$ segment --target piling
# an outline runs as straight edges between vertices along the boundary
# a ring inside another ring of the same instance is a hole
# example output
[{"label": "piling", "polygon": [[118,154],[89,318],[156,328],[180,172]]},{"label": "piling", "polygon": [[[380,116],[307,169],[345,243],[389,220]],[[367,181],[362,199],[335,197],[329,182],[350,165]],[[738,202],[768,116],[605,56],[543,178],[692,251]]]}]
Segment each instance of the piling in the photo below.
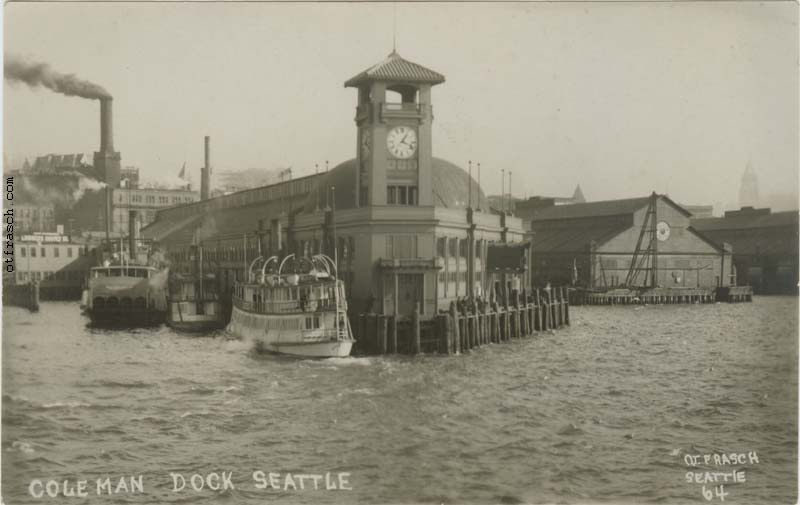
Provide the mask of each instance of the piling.
[{"label": "piling", "polygon": [[412,315],[412,353],[417,354],[420,352],[421,348],[420,331],[419,308],[419,304],[417,304]]},{"label": "piling", "polygon": [[500,336],[500,320],[499,307],[497,303],[493,301],[492,305],[492,309],[491,322],[492,327],[491,331],[492,335],[492,342],[498,343],[501,341]]},{"label": "piling", "polygon": [[456,353],[461,353],[460,340],[460,332],[458,314],[456,304],[453,300],[450,305],[450,317],[452,318],[453,332],[453,343],[454,349],[452,350]]},{"label": "piling", "polygon": [[397,316],[393,315],[389,317],[388,325],[389,339],[389,351],[392,353],[398,353],[398,337]]},{"label": "piling", "polygon": [[387,354],[387,341],[388,319],[385,315],[381,315],[377,317],[377,326],[378,332],[377,332],[378,354]]},{"label": "piling", "polygon": [[40,291],[40,287],[39,282],[34,282],[31,284],[30,295],[29,310],[32,312],[39,312]]},{"label": "piling", "polygon": [[440,349],[442,349],[445,354],[451,354],[452,349],[451,336],[451,316],[448,314],[444,314],[440,316]]}]

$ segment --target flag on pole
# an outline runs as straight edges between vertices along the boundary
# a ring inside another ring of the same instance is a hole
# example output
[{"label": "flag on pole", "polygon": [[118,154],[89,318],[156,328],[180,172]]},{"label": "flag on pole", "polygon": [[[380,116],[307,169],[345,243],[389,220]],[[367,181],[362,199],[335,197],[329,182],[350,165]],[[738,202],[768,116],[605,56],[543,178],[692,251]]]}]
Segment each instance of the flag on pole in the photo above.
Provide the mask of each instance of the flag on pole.
[{"label": "flag on pole", "polygon": [[183,165],[178,175],[178,176],[180,179],[184,179],[185,177],[185,164],[186,166],[185,160],[183,164]]}]

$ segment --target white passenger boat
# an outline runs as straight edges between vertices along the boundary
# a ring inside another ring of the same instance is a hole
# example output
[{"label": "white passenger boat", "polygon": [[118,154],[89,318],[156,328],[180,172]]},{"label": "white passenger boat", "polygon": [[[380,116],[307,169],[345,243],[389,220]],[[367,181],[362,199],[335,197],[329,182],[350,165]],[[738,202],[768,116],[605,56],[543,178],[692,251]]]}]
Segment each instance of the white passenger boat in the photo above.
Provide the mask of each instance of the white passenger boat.
[{"label": "white passenger boat", "polygon": [[292,254],[280,260],[277,256],[266,258],[258,257],[249,265],[247,281],[235,283],[232,299],[233,305],[228,331],[245,340],[252,341],[257,350],[306,357],[344,357],[349,355],[354,341],[347,315],[347,305],[343,282],[337,278],[335,262],[325,255],[316,255],[310,258],[298,257]]}]

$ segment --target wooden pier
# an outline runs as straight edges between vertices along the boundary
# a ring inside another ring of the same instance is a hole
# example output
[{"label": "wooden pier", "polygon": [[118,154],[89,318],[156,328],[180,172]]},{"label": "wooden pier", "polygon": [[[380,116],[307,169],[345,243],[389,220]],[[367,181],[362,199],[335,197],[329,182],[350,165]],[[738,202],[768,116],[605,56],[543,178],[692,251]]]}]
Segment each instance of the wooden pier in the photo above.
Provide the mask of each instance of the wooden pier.
[{"label": "wooden pier", "polygon": [[631,289],[617,289],[604,292],[597,292],[570,290],[570,303],[577,305],[628,305],[681,304],[704,304],[720,302],[752,302],[752,292],[751,286],[739,286],[735,287],[701,288],[662,288],[635,290]]},{"label": "wooden pier", "polygon": [[375,314],[360,314],[355,332],[358,352],[362,354],[416,354],[422,352],[448,354],[457,354],[492,343],[500,343],[532,335],[538,332],[557,329],[569,324],[569,305],[566,288],[556,288],[551,290],[514,291],[501,303],[480,300],[451,302],[449,310],[441,312],[429,320],[421,321],[418,309],[408,316],[399,316]]},{"label": "wooden pier", "polygon": [[26,308],[32,312],[36,312],[39,310],[40,292],[39,282],[19,284],[3,284],[3,305],[14,306]]}]

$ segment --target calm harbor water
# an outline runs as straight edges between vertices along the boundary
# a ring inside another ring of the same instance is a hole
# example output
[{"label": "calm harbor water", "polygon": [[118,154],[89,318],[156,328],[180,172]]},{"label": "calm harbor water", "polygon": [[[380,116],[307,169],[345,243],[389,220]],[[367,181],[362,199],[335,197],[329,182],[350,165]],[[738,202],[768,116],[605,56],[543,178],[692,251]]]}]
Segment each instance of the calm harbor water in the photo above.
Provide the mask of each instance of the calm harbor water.
[{"label": "calm harbor water", "polygon": [[[5,503],[417,503],[638,502],[705,503],[702,484],[686,482],[687,455],[756,452],[758,463],[703,467],[712,471],[745,470],[746,482],[724,484],[725,503],[795,503],[796,499],[798,300],[790,297],[758,297],[753,304],[631,307],[573,307],[571,328],[505,344],[487,346],[462,356],[370,357],[324,360],[301,360],[252,354],[242,342],[217,336],[189,337],[167,329],[116,331],[88,329],[76,303],[43,303],[39,314],[8,307],[3,314],[2,492]],[[231,471],[234,490],[173,491],[172,471],[186,476]],[[33,498],[27,489],[32,480],[87,481],[88,498]],[[285,474],[319,474],[349,472],[350,490],[315,490],[307,479],[304,491],[285,486]],[[143,475],[144,493],[97,494],[96,479]],[[255,489],[252,473],[279,472],[280,489]]]}]

